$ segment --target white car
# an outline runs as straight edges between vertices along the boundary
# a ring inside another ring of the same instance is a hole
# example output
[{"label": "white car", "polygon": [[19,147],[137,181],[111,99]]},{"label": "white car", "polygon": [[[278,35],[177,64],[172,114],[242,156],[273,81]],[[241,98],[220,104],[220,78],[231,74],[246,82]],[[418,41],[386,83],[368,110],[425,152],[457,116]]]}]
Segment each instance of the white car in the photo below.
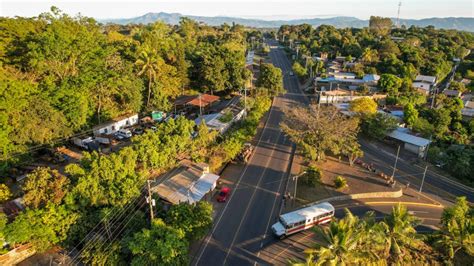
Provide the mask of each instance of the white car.
[{"label": "white car", "polygon": [[125,129],[121,129],[115,133],[116,138],[120,140],[123,139],[127,139],[132,137],[132,132],[129,130]]}]

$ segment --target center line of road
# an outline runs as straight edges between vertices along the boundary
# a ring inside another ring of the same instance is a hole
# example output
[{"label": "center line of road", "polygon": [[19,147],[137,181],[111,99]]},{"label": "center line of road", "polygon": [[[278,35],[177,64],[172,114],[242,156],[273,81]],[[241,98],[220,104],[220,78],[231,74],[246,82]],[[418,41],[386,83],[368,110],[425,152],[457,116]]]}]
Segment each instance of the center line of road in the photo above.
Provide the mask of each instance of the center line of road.
[{"label": "center line of road", "polygon": [[[206,240],[205,239],[204,245],[196,261],[195,265],[197,265],[199,262],[201,258],[209,243],[210,238],[212,238],[212,236],[217,228],[227,208],[234,197],[233,198],[234,193],[231,193],[229,200],[224,207],[224,208],[221,212],[219,217],[217,221]],[[267,128],[267,124],[271,117],[273,113],[273,107],[275,100],[274,100],[271,107],[267,118],[265,124],[258,141],[257,142],[256,147],[258,147]],[[243,176],[246,174],[248,167],[252,161],[256,152],[257,148],[255,148],[248,163],[246,165],[236,184],[235,188],[237,189],[241,181]]]},{"label": "center line of road", "polygon": [[[257,190],[258,189],[255,189],[252,194],[249,202],[245,210],[244,214],[234,235],[231,244],[226,253],[226,256],[224,260],[223,265],[225,265],[228,257],[233,247],[235,241],[240,231],[241,227],[247,216],[248,211],[255,195]],[[257,188],[260,184],[263,177],[267,171],[268,167],[272,160],[268,160],[266,164],[265,168],[258,181],[257,186]],[[273,157],[273,155],[275,151],[276,146],[278,145],[278,141],[282,135],[282,132],[280,131],[277,138],[271,153],[269,158]]]}]

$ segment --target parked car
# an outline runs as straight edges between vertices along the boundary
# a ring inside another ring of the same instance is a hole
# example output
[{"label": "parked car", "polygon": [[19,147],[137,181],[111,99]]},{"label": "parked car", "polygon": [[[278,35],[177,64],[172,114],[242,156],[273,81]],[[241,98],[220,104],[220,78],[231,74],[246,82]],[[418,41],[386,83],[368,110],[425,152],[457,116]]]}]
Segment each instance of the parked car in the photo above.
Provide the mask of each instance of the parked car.
[{"label": "parked car", "polygon": [[291,71],[289,72],[290,76],[294,76],[294,72]]},{"label": "parked car", "polygon": [[217,196],[217,201],[220,202],[225,202],[230,195],[230,193],[231,189],[228,187],[223,187],[220,191],[218,195]]},{"label": "parked car", "polygon": [[135,135],[140,135],[144,133],[144,129],[140,127],[133,129],[133,132],[131,132]]},{"label": "parked car", "polygon": [[120,140],[125,139],[131,138],[132,136],[132,132],[130,130],[126,129],[121,129],[115,133],[115,137]]}]

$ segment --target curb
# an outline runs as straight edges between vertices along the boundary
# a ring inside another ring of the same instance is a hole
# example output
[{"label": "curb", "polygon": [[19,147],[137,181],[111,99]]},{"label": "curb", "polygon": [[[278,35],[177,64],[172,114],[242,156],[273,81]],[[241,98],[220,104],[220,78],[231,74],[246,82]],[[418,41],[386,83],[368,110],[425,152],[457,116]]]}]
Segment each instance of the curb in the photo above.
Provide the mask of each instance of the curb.
[{"label": "curb", "polygon": [[409,205],[420,206],[437,208],[444,208],[444,206],[440,204],[441,205],[425,203],[409,202],[399,202],[393,201],[395,202],[364,202],[365,205],[375,205],[394,204]]},{"label": "curb", "polygon": [[324,202],[339,201],[357,199],[381,198],[399,198],[404,195],[403,194],[403,190],[401,188],[397,191],[393,191],[387,192],[388,191],[381,192],[377,192],[361,193],[345,195],[332,197],[313,202],[304,205],[299,208],[302,208]]}]

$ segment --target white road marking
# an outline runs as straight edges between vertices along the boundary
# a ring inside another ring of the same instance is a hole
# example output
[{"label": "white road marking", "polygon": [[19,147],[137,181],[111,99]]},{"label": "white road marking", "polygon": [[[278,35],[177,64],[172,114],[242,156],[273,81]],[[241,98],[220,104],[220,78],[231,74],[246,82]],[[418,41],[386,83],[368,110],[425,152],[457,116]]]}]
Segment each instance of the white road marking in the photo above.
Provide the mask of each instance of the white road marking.
[{"label": "white road marking", "polygon": [[[201,251],[199,256],[196,261],[195,265],[197,265],[199,262],[201,258],[209,243],[210,238],[212,238],[212,236],[217,228],[225,212],[225,211],[234,197],[232,196],[236,193],[231,193],[229,200],[224,207],[224,208],[221,212],[219,217],[215,225],[211,231],[204,244],[204,246]],[[249,163],[247,163],[244,169],[235,186],[236,190],[237,189],[244,175],[247,171],[248,167],[254,156],[255,152],[257,148],[255,148],[249,160]],[[257,142],[256,147],[258,147],[266,129],[266,126],[271,117],[273,111],[273,107],[274,101],[273,102],[269,112],[267,119],[265,123],[265,126],[262,131],[258,141]]]},{"label": "white road marking", "polygon": [[[239,225],[236,232],[235,233],[233,238],[231,244],[226,253],[226,256],[224,260],[223,265],[225,265],[228,257],[232,249],[237,236],[239,234],[240,230],[241,227],[247,216],[248,211],[255,195],[255,194],[257,190],[256,188],[253,192],[249,202],[247,206],[243,216],[240,221]],[[259,178],[257,185],[257,187],[259,186],[263,177],[267,171],[268,167],[272,160],[268,160],[268,161],[263,172]],[[275,151],[276,146],[278,145],[278,141],[280,138],[282,132],[280,131],[278,135],[277,140],[274,145],[274,149],[272,149],[272,151],[269,157],[273,157],[273,155]]]}]

